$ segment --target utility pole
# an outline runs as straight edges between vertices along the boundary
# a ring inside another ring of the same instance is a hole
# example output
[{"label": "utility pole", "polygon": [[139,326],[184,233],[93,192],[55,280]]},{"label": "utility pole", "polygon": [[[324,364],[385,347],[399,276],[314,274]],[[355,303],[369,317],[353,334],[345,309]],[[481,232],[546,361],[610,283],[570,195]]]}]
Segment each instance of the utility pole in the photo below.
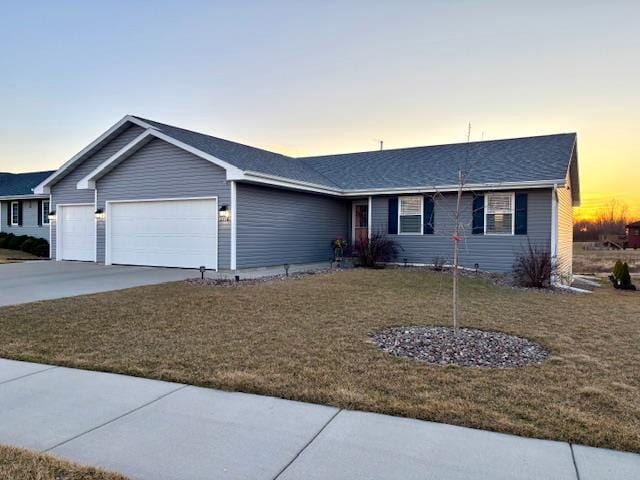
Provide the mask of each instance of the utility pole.
[{"label": "utility pole", "polygon": [[383,140],[381,140],[379,141],[380,145],[380,149],[382,152],[383,148],[383,142],[384,144]]}]

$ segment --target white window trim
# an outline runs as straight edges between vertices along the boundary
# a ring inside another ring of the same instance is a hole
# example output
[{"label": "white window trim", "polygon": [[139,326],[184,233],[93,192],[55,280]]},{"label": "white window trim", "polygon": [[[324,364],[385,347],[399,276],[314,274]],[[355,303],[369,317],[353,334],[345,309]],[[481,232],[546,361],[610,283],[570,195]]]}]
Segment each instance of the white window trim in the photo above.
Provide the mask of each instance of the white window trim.
[{"label": "white window trim", "polygon": [[46,199],[43,199],[41,203],[41,213],[40,211],[42,225],[49,225],[50,223],[49,217],[47,211],[47,215],[45,215],[45,211],[44,206],[46,201],[49,205],[49,212],[50,210],[50,201]]},{"label": "white window trim", "polygon": [[[10,204],[10,213],[9,211],[11,227],[12,226],[19,226],[19,201],[12,201]],[[17,216],[18,218],[16,222],[14,222],[13,207],[15,205],[16,205],[18,209]]]},{"label": "white window trim", "polygon": [[[516,211],[515,200],[515,192],[510,192],[509,194],[511,197],[511,233],[497,233],[487,232],[488,201],[489,197],[494,194],[494,193],[485,193],[484,198],[484,235],[493,236],[504,236],[515,235],[515,215]],[[501,193],[494,192],[498,195],[504,195],[506,192],[499,192]]]},{"label": "white window trim", "polygon": [[[398,220],[397,218],[398,226],[398,235],[424,235],[424,195],[407,195],[398,197]],[[413,197],[420,197],[420,232],[401,232],[401,198],[410,198]]]}]

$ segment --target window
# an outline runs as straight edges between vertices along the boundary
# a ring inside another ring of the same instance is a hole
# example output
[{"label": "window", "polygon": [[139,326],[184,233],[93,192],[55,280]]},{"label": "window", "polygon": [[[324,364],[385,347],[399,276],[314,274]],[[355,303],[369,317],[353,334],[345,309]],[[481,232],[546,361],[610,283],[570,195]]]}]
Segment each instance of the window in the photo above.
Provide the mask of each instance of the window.
[{"label": "window", "polygon": [[514,193],[495,193],[485,195],[485,234],[495,234],[512,235],[514,232]]},{"label": "window", "polygon": [[399,198],[399,234],[422,234],[423,214],[423,196],[408,196]]},{"label": "window", "polygon": [[50,203],[49,200],[43,200],[42,203],[42,210],[41,214],[42,222],[43,225],[47,225],[50,223],[49,220]]},{"label": "window", "polygon": [[17,201],[13,201],[15,202],[11,202],[11,224],[12,226],[19,225],[19,202]]}]

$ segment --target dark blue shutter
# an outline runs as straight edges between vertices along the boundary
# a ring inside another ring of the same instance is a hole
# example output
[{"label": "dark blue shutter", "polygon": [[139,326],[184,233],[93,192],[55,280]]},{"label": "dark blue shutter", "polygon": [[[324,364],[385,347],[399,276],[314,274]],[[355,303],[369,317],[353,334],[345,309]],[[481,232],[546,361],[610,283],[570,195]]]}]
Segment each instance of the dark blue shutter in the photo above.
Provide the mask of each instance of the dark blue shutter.
[{"label": "dark blue shutter", "polygon": [[18,225],[21,226],[23,225],[23,203],[22,201],[18,201]]},{"label": "dark blue shutter", "polygon": [[10,202],[7,202],[7,225],[11,226],[11,222],[12,208],[11,209],[12,202],[8,201]]},{"label": "dark blue shutter", "polygon": [[434,200],[432,196],[424,196],[423,219],[424,217],[423,232],[425,234],[434,234]]},{"label": "dark blue shutter", "polygon": [[527,193],[516,193],[515,198],[515,234],[520,235],[527,235],[527,219],[528,201],[528,197]]},{"label": "dark blue shutter", "polygon": [[398,197],[389,198],[388,203],[388,234],[394,234],[394,235],[398,233]]},{"label": "dark blue shutter", "polygon": [[40,226],[42,225],[42,206],[43,202],[42,200],[38,200],[37,205],[37,225]]},{"label": "dark blue shutter", "polygon": [[472,234],[484,234],[484,195],[475,195],[473,199],[472,226]]}]

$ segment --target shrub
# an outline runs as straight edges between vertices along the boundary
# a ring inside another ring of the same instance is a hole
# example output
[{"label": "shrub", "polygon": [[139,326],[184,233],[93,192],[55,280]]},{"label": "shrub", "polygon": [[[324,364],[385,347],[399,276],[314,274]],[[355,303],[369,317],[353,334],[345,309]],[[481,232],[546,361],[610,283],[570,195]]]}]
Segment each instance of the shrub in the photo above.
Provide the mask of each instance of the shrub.
[{"label": "shrub", "polygon": [[522,287],[547,288],[551,287],[551,279],[555,269],[549,249],[533,245],[529,241],[528,247],[516,260],[513,269],[514,277],[517,284]]},{"label": "shrub", "polygon": [[373,233],[370,239],[360,242],[356,247],[356,249],[360,265],[371,268],[375,268],[382,262],[388,262],[394,260],[397,256],[400,250],[399,244],[382,233]]},{"label": "shrub", "polygon": [[32,252],[31,253],[38,257],[47,258],[50,256],[50,250],[48,241],[44,239],[39,239],[41,240],[37,241]]},{"label": "shrub", "polygon": [[14,234],[10,233],[10,234],[3,233],[1,237],[0,235],[0,248],[8,248],[8,245],[10,238],[14,237]]},{"label": "shrub", "polygon": [[30,253],[39,257],[49,257],[49,242],[45,239],[25,235],[17,236],[11,233],[7,234],[0,234],[0,248],[16,250],[21,250],[27,253]]},{"label": "shrub", "polygon": [[623,263],[619,260],[617,260],[614,266],[613,271],[613,275],[616,280],[620,280],[622,273],[623,267]]},{"label": "shrub", "polygon": [[16,250],[20,250],[22,245],[29,237],[26,235],[21,235],[19,236],[14,236],[10,238],[7,242],[7,244],[6,248]]},{"label": "shrub", "polygon": [[22,243],[21,247],[20,247],[22,251],[29,253],[33,253],[34,248],[37,244],[37,239],[33,237],[29,237]]},{"label": "shrub", "polygon": [[446,263],[446,257],[437,256],[433,258],[433,267],[432,267],[434,271],[443,271]]}]

